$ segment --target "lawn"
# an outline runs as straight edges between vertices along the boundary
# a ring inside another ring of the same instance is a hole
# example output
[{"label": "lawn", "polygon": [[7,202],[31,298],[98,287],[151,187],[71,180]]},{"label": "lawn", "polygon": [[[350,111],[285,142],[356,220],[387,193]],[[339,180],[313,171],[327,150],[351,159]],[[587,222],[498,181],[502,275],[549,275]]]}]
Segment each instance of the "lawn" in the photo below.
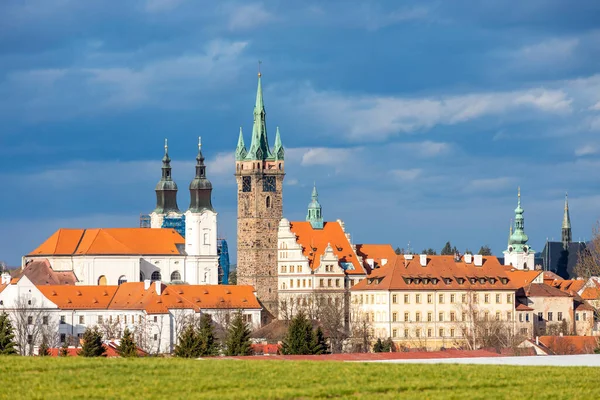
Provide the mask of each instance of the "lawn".
[{"label": "lawn", "polygon": [[0,357],[0,398],[53,399],[80,398],[126,398],[140,400],[151,398],[185,399],[190,398],[310,398],[314,397],[411,398],[459,398],[463,399],[490,398],[550,398],[555,399],[598,398],[600,391],[597,381],[600,376],[600,369],[580,367],[535,367],[397,364],[251,360],[194,360],[172,359],[108,359]]}]

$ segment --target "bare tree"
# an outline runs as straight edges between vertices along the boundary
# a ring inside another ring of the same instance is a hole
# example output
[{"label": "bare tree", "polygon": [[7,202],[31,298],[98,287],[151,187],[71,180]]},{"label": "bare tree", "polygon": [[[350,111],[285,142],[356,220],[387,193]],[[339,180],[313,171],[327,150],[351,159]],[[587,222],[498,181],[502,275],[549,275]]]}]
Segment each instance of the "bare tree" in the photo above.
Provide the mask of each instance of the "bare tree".
[{"label": "bare tree", "polygon": [[117,315],[114,319],[112,315],[104,318],[103,317],[102,321],[97,324],[98,329],[102,335],[104,340],[111,340],[120,338],[122,330],[121,325],[120,317]]},{"label": "bare tree", "polygon": [[49,311],[41,306],[37,306],[35,298],[21,296],[14,302],[14,307],[10,312],[14,327],[15,339],[21,355],[34,355],[34,346],[41,343],[43,334],[49,335],[50,331],[49,325],[51,324],[51,315]]},{"label": "bare tree", "polygon": [[592,238],[585,248],[579,251],[577,264],[574,268],[574,271],[577,276],[586,280],[593,276],[600,276],[600,221],[598,221],[592,232]]},{"label": "bare tree", "polygon": [[350,335],[350,346],[352,352],[369,352],[371,348],[371,344],[374,335],[372,322],[369,313],[362,311],[361,305],[357,303],[353,303],[350,310],[350,324],[351,328]]},{"label": "bare tree", "polygon": [[329,338],[330,346],[330,351],[333,353],[340,353],[342,350],[344,340],[349,337],[349,331],[346,325],[346,312],[347,308],[345,304],[345,299],[343,295],[337,293],[331,296],[322,296],[317,298],[319,321],[326,334]]},{"label": "bare tree", "polygon": [[174,346],[177,345],[179,338],[180,334],[191,324],[195,324],[197,319],[193,310],[187,309],[173,309],[171,311],[173,326],[174,342]]}]

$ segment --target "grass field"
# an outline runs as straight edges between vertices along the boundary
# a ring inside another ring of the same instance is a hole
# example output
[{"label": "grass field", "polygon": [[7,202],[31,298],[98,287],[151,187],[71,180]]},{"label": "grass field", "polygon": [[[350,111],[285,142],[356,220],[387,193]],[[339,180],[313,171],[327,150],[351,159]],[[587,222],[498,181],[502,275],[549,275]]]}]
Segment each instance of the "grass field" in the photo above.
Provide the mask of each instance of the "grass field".
[{"label": "grass field", "polygon": [[0,361],[0,398],[53,399],[78,398],[127,398],[139,400],[154,398],[185,399],[206,398],[329,398],[333,397],[390,398],[460,398],[465,399],[488,398],[550,398],[554,399],[597,398],[600,394],[600,369],[577,367],[538,367],[392,364],[366,363],[221,360],[143,359],[109,359],[2,357]]}]

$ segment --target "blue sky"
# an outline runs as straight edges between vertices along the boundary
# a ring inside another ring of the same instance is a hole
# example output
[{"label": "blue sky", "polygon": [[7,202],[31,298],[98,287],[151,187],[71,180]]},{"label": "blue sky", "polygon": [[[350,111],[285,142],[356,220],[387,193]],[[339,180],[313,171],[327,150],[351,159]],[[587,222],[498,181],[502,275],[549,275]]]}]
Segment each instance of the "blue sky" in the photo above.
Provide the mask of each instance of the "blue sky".
[{"label": "blue sky", "polygon": [[270,141],[278,125],[287,151],[284,214],[291,220],[304,219],[312,184],[316,179],[326,220],[343,219],[355,242],[389,243],[419,251],[427,246],[439,250],[448,239],[462,250],[489,244],[496,255],[504,249],[516,200],[517,186],[521,185],[529,243],[540,251],[546,238],[560,238],[564,192],[569,191],[574,238],[588,238],[600,213],[600,135],[600,1],[530,1],[525,2],[409,1],[238,1],[146,0],[117,2],[64,0],[17,1],[0,1],[0,175],[4,184],[0,196],[0,258],[13,265],[58,228],[138,226],[139,214],[154,209],[154,186],[159,177],[164,137],[168,137],[181,210],[189,206],[188,184],[193,176],[197,137],[202,136],[221,232],[235,252],[236,208],[233,153],[241,125],[249,142],[256,85],[257,60],[261,60]]}]

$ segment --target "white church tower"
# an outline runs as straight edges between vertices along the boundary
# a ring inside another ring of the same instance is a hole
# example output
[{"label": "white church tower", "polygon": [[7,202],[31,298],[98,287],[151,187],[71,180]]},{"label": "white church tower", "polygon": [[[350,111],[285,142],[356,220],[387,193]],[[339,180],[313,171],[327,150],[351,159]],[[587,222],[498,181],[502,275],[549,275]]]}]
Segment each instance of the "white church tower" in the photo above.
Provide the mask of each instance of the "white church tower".
[{"label": "white church tower", "polygon": [[168,143],[166,138],[164,147],[165,153],[162,162],[162,175],[160,180],[157,184],[155,189],[157,201],[156,203],[156,207],[150,215],[151,228],[160,228],[163,226],[163,222],[166,216],[171,217],[181,217],[182,214],[178,208],[177,203],[177,193],[178,189],[176,184],[172,178],[171,168],[170,164],[171,160],[168,154]]},{"label": "white church tower", "polygon": [[535,251],[527,244],[528,238],[524,231],[524,218],[523,216],[524,210],[521,206],[521,202],[520,187],[518,190],[518,204],[515,213],[514,232],[511,227],[507,250],[503,252],[504,254],[504,265],[509,265],[520,270],[533,270],[535,267]]},{"label": "white church tower", "polygon": [[201,148],[201,138],[199,138],[196,170],[196,174],[189,187],[190,193],[190,207],[185,213],[185,250],[187,254],[185,273],[185,280],[190,283],[194,282],[198,284],[218,284],[218,262],[217,239],[217,214],[213,208],[211,200],[212,184],[206,177],[206,168]]}]

